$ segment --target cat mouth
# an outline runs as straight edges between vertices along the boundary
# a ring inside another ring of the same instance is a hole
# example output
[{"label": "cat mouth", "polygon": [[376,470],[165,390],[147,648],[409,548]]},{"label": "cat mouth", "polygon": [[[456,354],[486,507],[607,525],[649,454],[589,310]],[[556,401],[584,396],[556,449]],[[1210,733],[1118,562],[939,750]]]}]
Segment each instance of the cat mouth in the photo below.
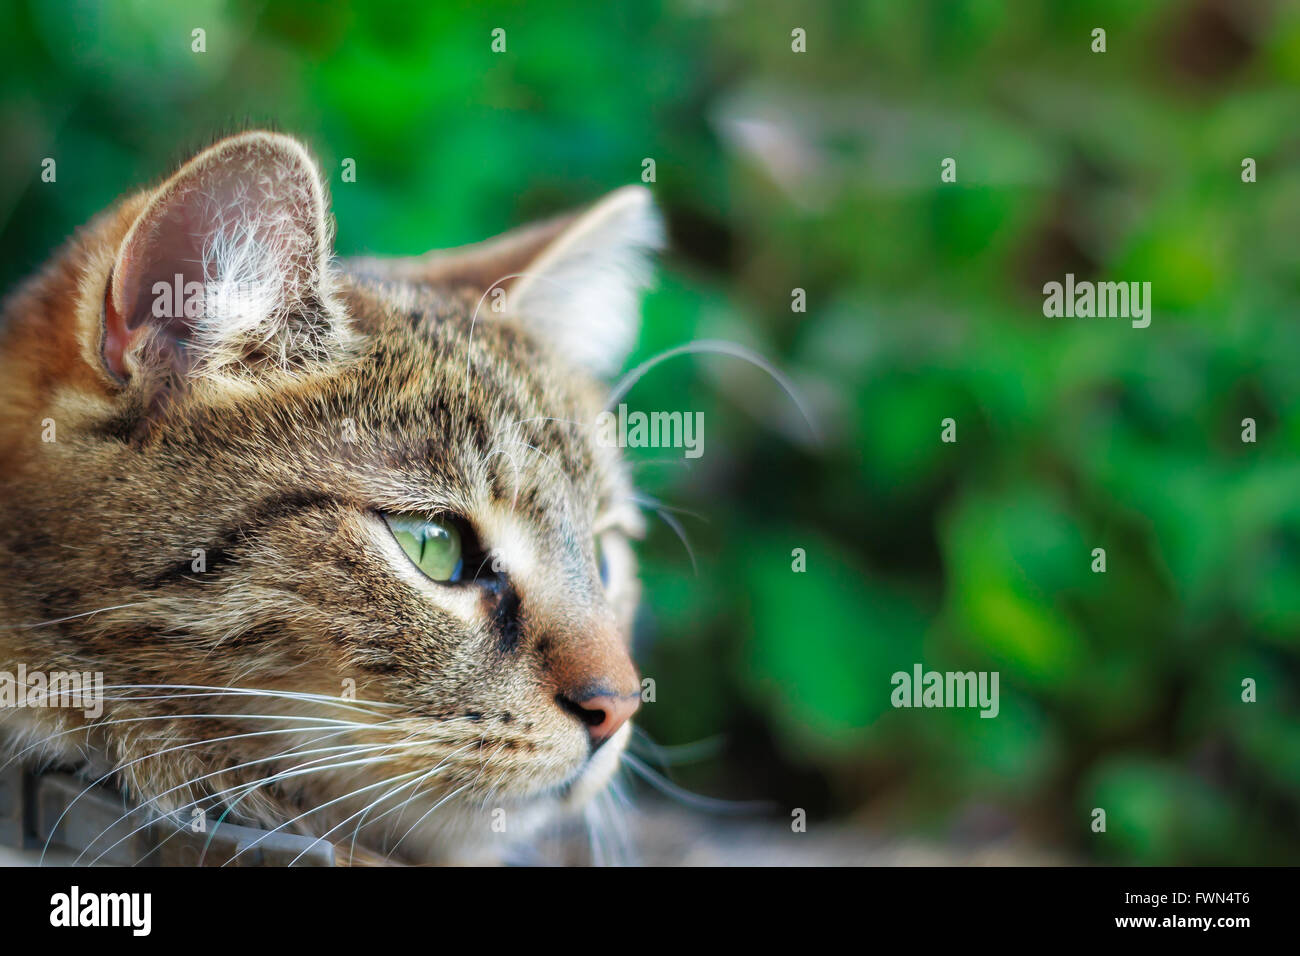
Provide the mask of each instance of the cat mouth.
[{"label": "cat mouth", "polygon": [[607,786],[617,773],[631,728],[629,723],[623,727],[610,740],[590,754],[570,776],[550,790],[550,794],[566,810],[578,810]]}]

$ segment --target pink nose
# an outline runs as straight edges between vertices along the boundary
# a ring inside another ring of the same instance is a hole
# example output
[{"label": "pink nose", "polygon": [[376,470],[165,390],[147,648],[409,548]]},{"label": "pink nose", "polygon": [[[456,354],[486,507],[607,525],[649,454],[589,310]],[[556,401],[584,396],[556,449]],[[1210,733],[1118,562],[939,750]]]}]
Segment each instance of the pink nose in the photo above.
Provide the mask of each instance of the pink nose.
[{"label": "pink nose", "polygon": [[640,699],[639,693],[624,696],[606,695],[593,696],[577,701],[568,701],[571,711],[586,724],[593,748],[597,747],[614,735],[628,720],[639,707]]}]

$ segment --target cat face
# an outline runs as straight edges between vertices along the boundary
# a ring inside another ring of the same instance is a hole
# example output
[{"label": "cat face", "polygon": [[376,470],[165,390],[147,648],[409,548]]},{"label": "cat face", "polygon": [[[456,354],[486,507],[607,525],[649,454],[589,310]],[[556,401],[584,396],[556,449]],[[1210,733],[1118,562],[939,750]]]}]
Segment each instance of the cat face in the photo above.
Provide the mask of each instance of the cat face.
[{"label": "cat face", "polygon": [[[110,756],[120,785],[161,809],[201,809],[350,843],[399,859],[467,860],[591,799],[611,778],[641,691],[627,645],[638,590],[630,544],[641,524],[618,450],[600,444],[594,424],[607,392],[596,377],[619,366],[632,339],[645,253],[658,242],[658,223],[643,190],[620,191],[584,214],[543,224],[479,246],[415,259],[330,263],[324,197],[313,162],[293,139],[255,132],[217,143],[163,184],[103,217],[10,305],[0,358],[9,408],[0,430],[5,456],[0,611],[19,628],[0,639],[4,659],[30,668],[102,670],[108,687],[103,718],[89,722],[75,713],[23,711],[31,736],[61,754],[88,743]],[[58,438],[41,442],[40,422],[54,421]]]}]

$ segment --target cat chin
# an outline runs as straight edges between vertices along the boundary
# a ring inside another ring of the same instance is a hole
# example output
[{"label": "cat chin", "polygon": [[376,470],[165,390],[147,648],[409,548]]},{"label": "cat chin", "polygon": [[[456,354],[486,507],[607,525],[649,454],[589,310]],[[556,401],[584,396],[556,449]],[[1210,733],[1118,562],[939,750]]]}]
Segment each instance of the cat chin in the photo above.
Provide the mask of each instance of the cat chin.
[{"label": "cat chin", "polygon": [[[521,805],[494,808],[446,807],[452,811],[437,821],[431,821],[410,833],[403,839],[402,856],[406,863],[469,866],[497,865],[510,858],[513,850],[533,837],[555,818],[556,800],[551,797]],[[502,817],[494,817],[493,809],[506,811]]]},{"label": "cat chin", "polygon": [[533,795],[498,800],[495,805],[473,798],[466,802],[452,801],[417,828],[403,839],[406,859],[410,862],[456,865],[495,865],[516,855],[515,851],[550,825],[577,816],[590,801],[607,787],[614,775],[631,734],[631,724],[626,724],[589,758],[572,778]]},{"label": "cat chin", "polygon": [[564,812],[576,813],[607,786],[617,770],[623,753],[631,735],[632,726],[630,722],[623,725],[608,741],[595,752],[583,766],[575,778],[565,786],[560,808]]}]

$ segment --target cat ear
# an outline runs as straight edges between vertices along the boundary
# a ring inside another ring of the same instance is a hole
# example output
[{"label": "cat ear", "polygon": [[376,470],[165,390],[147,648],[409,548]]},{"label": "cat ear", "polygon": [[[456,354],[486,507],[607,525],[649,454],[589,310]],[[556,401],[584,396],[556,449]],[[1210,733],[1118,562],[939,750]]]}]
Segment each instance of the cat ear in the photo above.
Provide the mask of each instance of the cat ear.
[{"label": "cat ear", "polygon": [[598,375],[610,375],[620,368],[636,342],[640,321],[640,295],[652,278],[651,254],[663,246],[663,225],[646,188],[633,185],[614,192],[577,217],[529,263],[507,295],[506,306],[574,362]]},{"label": "cat ear", "polygon": [[306,150],[290,137],[257,131],[228,138],[194,157],[153,194],[119,246],[104,304],[100,351],[107,369],[122,382],[158,363],[183,376],[219,374],[223,370],[269,364],[283,368],[326,357],[347,338],[346,322],[331,297],[327,269],[329,241],[325,196],[315,165]]},{"label": "cat ear", "polygon": [[651,255],[663,245],[663,224],[646,187],[630,186],[614,191],[584,211],[512,231],[494,239],[457,249],[435,252],[417,259],[388,262],[369,260],[357,264],[361,271],[376,271],[393,278],[452,287],[467,286],[480,293],[479,319],[503,313],[517,318],[580,367],[600,376],[617,372],[635,343],[639,327],[639,296],[652,278]]}]

